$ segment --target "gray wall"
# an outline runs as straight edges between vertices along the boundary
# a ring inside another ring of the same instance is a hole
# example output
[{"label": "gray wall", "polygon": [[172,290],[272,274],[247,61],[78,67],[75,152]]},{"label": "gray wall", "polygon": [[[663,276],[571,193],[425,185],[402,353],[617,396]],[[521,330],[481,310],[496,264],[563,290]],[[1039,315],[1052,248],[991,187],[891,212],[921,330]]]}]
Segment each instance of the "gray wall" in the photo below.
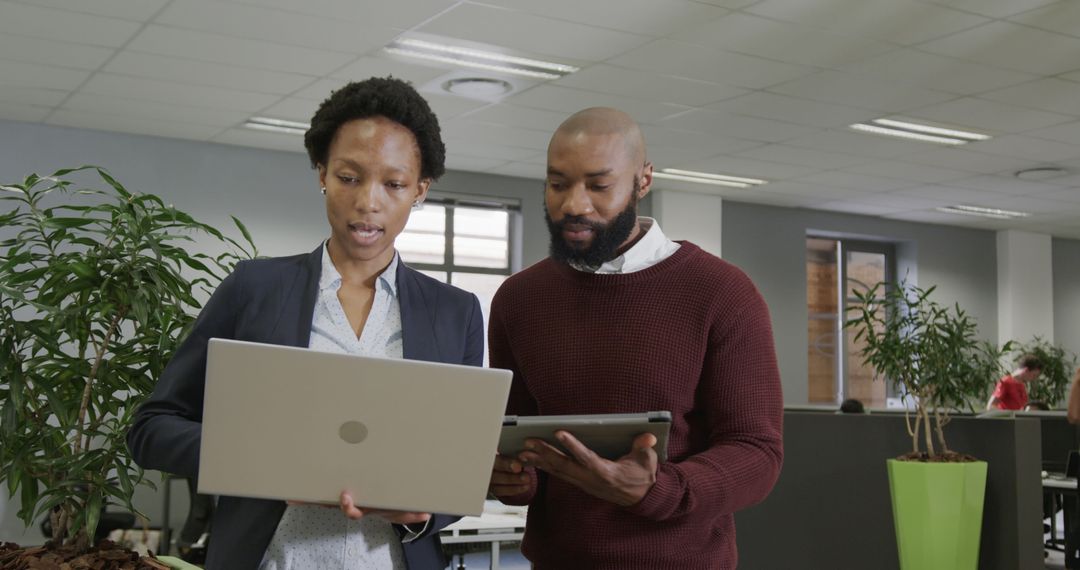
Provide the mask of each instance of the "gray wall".
[{"label": "gray wall", "polygon": [[1052,242],[1054,330],[1054,342],[1074,353],[1080,354],[1080,241],[1054,238]]},{"label": "gray wall", "polygon": [[[753,279],[768,303],[771,313],[786,403],[798,404],[807,402],[807,348],[806,237],[809,232],[839,233],[884,239],[898,243],[899,273],[922,286],[937,285],[936,299],[943,304],[957,302],[978,321],[980,335],[987,339],[997,339],[996,261],[995,232],[897,221],[809,210],[781,208],[726,201],[724,205],[722,220],[724,258],[740,267]],[[911,265],[917,257],[917,272]],[[1073,290],[1080,288],[1080,282],[1075,282]]]}]

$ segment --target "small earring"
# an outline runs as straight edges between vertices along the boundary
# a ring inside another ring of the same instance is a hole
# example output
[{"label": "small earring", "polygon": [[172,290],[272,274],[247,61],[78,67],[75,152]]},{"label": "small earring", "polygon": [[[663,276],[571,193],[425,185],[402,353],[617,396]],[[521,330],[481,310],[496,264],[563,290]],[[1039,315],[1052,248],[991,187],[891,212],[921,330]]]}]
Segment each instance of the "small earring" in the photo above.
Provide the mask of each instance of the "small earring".
[{"label": "small earring", "polygon": [[421,200],[417,200],[413,202],[412,207],[414,210],[418,210],[422,207],[423,201]]},{"label": "small earring", "polygon": [[325,186],[324,186],[322,187],[321,188],[321,192],[324,196],[326,194],[327,190]]}]

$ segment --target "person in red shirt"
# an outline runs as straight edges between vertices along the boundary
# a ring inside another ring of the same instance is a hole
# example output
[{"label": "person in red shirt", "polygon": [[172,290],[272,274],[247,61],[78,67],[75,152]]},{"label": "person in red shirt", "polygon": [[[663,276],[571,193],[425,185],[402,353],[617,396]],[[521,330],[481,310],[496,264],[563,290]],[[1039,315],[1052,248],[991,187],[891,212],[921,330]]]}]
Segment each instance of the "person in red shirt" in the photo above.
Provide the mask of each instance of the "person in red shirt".
[{"label": "person in red shirt", "polygon": [[1027,384],[1036,380],[1042,372],[1042,363],[1036,356],[1028,354],[1020,358],[1018,363],[1019,367],[1010,374],[1002,378],[997,384],[993,393],[987,405],[987,409],[1016,410],[1022,410],[1028,404]]}]

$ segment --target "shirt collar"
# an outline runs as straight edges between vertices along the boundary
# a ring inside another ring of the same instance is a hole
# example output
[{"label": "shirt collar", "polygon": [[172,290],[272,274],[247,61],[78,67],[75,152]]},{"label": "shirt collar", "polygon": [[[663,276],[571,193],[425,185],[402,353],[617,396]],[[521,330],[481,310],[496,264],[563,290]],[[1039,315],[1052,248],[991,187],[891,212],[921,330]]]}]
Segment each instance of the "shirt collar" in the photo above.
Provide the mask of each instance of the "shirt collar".
[{"label": "shirt collar", "polygon": [[[328,250],[328,242],[324,242],[322,257],[322,268],[319,283],[319,292],[324,292],[329,289],[335,291],[340,288],[342,279],[331,259]],[[397,297],[397,289],[396,276],[399,263],[399,254],[395,251],[393,259],[386,269],[377,277],[381,287],[386,290],[393,296]]]},{"label": "shirt collar", "polygon": [[654,263],[656,259],[664,257],[664,253],[670,242],[654,218],[640,216],[638,220],[640,230],[645,234],[630,248],[621,255],[604,263],[599,268],[593,268],[571,264],[574,268],[584,272],[597,273],[630,273],[644,268]]}]

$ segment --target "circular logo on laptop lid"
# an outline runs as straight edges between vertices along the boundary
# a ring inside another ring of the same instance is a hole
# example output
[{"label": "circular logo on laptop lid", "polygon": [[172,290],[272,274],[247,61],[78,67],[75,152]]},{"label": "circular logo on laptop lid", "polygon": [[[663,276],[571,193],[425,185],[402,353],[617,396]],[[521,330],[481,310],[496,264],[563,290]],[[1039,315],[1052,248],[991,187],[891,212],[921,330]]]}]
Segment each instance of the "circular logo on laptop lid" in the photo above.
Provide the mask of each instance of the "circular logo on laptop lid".
[{"label": "circular logo on laptop lid", "polygon": [[357,444],[363,441],[368,436],[368,429],[364,423],[357,421],[346,421],[339,427],[339,437],[346,442],[352,444]]}]

